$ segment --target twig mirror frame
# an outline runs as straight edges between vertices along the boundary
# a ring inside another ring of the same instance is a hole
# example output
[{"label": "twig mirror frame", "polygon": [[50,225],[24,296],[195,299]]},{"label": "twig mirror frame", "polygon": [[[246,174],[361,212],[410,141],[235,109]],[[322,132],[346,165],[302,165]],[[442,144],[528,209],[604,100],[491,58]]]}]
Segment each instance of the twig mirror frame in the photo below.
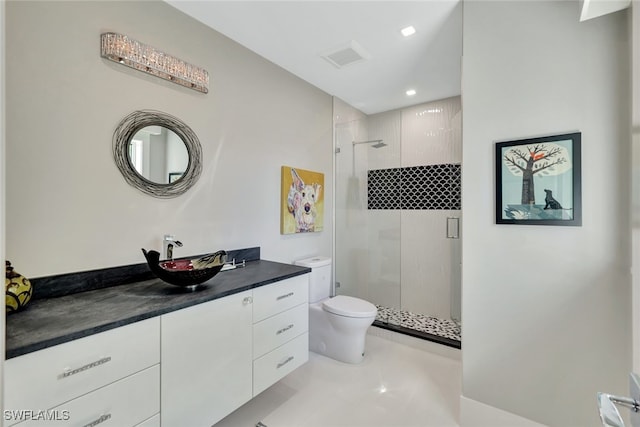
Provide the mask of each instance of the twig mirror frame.
[{"label": "twig mirror frame", "polygon": [[[202,170],[202,150],[201,145],[196,135],[191,128],[179,119],[166,113],[153,110],[137,110],[125,117],[118,125],[113,136],[113,154],[115,162],[127,183],[146,194],[159,198],[171,198],[176,197],[186,192],[197,182]],[[136,133],[147,126],[159,126],[169,129],[179,136],[184,143],[188,154],[188,163],[185,171],[181,178],[171,183],[163,184],[151,181],[142,176],[134,167],[129,154],[129,144]]]}]

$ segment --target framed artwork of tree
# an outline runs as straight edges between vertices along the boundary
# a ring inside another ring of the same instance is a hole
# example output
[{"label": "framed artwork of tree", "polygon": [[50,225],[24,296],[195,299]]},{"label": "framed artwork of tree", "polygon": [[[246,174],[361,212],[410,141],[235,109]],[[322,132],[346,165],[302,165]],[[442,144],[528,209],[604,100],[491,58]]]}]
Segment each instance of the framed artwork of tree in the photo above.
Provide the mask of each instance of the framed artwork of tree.
[{"label": "framed artwork of tree", "polygon": [[579,132],[495,143],[496,169],[496,224],[556,225],[573,226],[582,226],[581,197],[581,133]]}]

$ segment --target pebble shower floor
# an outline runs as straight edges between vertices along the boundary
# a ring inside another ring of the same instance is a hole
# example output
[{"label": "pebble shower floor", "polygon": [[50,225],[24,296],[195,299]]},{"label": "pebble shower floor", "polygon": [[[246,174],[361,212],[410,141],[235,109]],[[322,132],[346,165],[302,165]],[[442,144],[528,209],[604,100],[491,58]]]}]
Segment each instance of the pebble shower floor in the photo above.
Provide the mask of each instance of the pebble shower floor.
[{"label": "pebble shower floor", "polygon": [[377,305],[378,311],[376,322],[383,325],[388,325],[397,326],[411,330],[458,342],[458,349],[461,342],[461,328],[454,320],[442,319],[435,317],[386,307]]}]

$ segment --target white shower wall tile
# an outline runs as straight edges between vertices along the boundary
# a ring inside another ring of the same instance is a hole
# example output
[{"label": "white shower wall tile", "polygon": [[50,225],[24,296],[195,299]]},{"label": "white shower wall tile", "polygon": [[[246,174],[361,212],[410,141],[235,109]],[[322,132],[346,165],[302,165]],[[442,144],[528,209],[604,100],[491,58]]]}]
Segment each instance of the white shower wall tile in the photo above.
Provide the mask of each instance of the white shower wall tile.
[{"label": "white shower wall tile", "polygon": [[[348,295],[362,295],[368,283],[368,269],[362,266],[367,265],[366,260],[368,256],[367,229],[367,211],[354,205],[359,201],[354,200],[352,205],[343,203],[336,206],[336,218],[335,222],[336,232],[340,242],[348,242],[348,244],[336,245],[336,251],[334,265],[336,272],[336,280],[340,282],[340,288],[336,293]],[[337,197],[347,198],[357,196],[352,189],[336,188]]]},{"label": "white shower wall tile", "polygon": [[401,260],[402,282],[401,307],[405,310],[417,313],[422,313],[445,319],[450,317],[452,272],[452,240],[446,237],[447,218],[458,216],[457,211],[429,210],[402,210],[401,215],[402,226],[401,241]]},{"label": "white shower wall tile", "polygon": [[367,222],[366,203],[366,159],[356,159],[353,141],[368,139],[367,116],[335,97],[334,103],[335,137],[336,148],[340,149],[340,154],[335,157],[336,185],[335,191],[336,207],[335,231],[339,242],[345,242],[349,244],[337,244],[333,265],[336,273],[336,280],[340,282],[340,288],[336,289],[337,294],[352,295],[366,295],[368,280],[368,271],[366,260],[368,254],[366,220]]},{"label": "white shower wall tile", "polygon": [[368,248],[354,248],[350,257],[354,262],[346,268],[351,268],[350,275],[352,281],[350,284],[351,288],[350,292],[339,291],[338,294],[349,295],[359,295],[368,300],[371,298],[371,288],[370,281],[369,260],[370,256]]},{"label": "white shower wall tile", "polygon": [[378,149],[372,148],[368,148],[366,152],[368,164],[366,169],[380,169],[395,168],[401,166],[401,139],[402,135],[401,130],[402,124],[401,122],[402,116],[399,110],[369,116],[368,121],[368,135],[370,140],[382,139],[387,146]]},{"label": "white shower wall tile", "polygon": [[369,250],[368,263],[368,274],[369,278],[367,295],[373,302],[391,307],[400,307],[401,254],[401,229],[400,225],[401,218],[400,211],[388,210],[368,210],[368,246]]},{"label": "white shower wall tile", "polygon": [[367,115],[357,109],[340,99],[341,98],[333,97],[333,105],[334,125],[340,125],[346,123],[358,121],[362,120],[366,120]]},{"label": "white shower wall tile", "polygon": [[403,167],[451,163],[460,164],[462,160],[461,113],[461,98],[458,96],[403,109],[402,114],[401,158]]}]

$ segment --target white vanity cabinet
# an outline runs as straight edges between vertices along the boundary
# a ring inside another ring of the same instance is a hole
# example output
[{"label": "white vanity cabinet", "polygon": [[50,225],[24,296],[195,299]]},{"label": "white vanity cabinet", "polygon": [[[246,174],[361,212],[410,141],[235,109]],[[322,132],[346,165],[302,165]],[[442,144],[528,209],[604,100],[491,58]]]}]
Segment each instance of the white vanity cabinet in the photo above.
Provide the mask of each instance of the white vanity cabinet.
[{"label": "white vanity cabinet", "polygon": [[[53,425],[84,426],[102,420],[103,425],[123,427],[137,425],[159,413],[160,375],[160,318],[152,318],[7,360],[4,366],[5,381],[4,406],[5,425],[9,426],[20,422],[19,426],[47,425],[46,416],[58,420]],[[33,416],[38,418],[28,421]]]},{"label": "white vanity cabinet", "polygon": [[161,409],[161,427],[208,427],[217,422],[308,360],[308,293],[309,275],[305,274],[163,315],[161,321]]},{"label": "white vanity cabinet", "polygon": [[266,286],[254,289],[253,298],[253,396],[257,395],[308,360],[308,300],[309,274],[288,279]]},{"label": "white vanity cabinet", "polygon": [[252,291],[245,291],[166,314],[161,317],[161,351],[162,355],[161,372],[161,423],[162,427],[210,426],[252,398]]},{"label": "white vanity cabinet", "polygon": [[308,297],[309,275],[304,274],[166,313],[161,315],[13,358],[5,361],[4,425],[25,427],[51,425],[66,427],[74,426],[137,427],[210,427],[308,360]]}]

